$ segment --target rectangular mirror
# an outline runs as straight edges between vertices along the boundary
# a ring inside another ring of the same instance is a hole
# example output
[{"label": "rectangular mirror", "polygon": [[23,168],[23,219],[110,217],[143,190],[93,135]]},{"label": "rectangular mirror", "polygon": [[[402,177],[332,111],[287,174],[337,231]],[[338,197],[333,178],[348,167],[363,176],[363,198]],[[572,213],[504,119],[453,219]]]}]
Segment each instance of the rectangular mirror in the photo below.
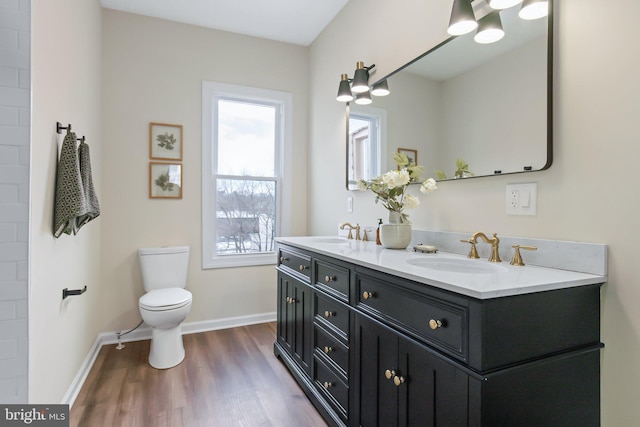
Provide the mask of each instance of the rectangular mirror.
[{"label": "rectangular mirror", "polygon": [[[372,97],[373,104],[361,105],[352,102],[347,105],[347,189],[354,190],[359,179],[369,180],[394,167],[392,154],[400,148],[415,150],[418,164],[424,166],[426,176],[441,180],[508,174],[544,170],[552,164],[552,16],[553,4],[551,0],[549,17],[527,21],[518,16],[519,6],[500,11],[505,37],[492,44],[478,44],[473,40],[474,32],[448,39],[379,81],[386,79],[391,93],[383,97]],[[460,168],[462,161],[468,168]]]}]

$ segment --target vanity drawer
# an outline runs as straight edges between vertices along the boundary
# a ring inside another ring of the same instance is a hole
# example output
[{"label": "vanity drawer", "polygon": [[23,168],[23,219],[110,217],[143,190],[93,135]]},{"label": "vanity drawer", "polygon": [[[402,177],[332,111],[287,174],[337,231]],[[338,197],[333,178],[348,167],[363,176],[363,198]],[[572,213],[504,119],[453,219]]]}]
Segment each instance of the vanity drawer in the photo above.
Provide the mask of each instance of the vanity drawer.
[{"label": "vanity drawer", "polygon": [[311,273],[311,260],[309,256],[284,248],[279,248],[278,257],[278,266],[289,272],[305,278],[309,281]]},{"label": "vanity drawer", "polygon": [[315,327],[315,343],[316,351],[321,353],[335,364],[347,379],[348,376],[349,347],[343,343],[337,338],[320,326],[316,324]]},{"label": "vanity drawer", "polygon": [[349,301],[350,269],[336,265],[335,264],[320,260],[315,260],[315,286],[323,290],[339,299],[348,303]]},{"label": "vanity drawer", "polygon": [[348,405],[348,398],[349,388],[336,373],[316,357],[314,360],[315,366],[314,382],[316,386],[320,391],[342,416],[345,420],[347,415]]},{"label": "vanity drawer", "polygon": [[467,360],[468,312],[467,308],[450,302],[405,290],[390,283],[381,281],[365,276],[358,276],[357,281],[358,299],[357,306],[360,310],[415,336],[461,360]]},{"label": "vanity drawer", "polygon": [[337,301],[332,300],[328,297],[324,297],[314,292],[314,310],[316,322],[326,327],[340,337],[346,342],[347,340],[349,328],[349,312],[348,308]]}]

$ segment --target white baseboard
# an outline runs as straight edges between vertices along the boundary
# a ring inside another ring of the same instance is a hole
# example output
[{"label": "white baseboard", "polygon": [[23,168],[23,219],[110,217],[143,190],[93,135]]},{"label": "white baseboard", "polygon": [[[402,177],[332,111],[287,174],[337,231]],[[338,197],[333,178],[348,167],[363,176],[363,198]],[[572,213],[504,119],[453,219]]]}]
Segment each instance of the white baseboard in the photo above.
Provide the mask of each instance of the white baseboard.
[{"label": "white baseboard", "polygon": [[67,404],[71,407],[73,404],[92,367],[103,344],[100,342],[100,334],[96,339],[92,345],[80,368],[67,391],[63,397],[61,404]]},{"label": "white baseboard", "polygon": [[263,323],[275,321],[276,319],[276,312],[269,313],[266,313],[254,315],[244,316],[195,322],[184,323],[182,326],[182,334],[189,334],[217,330]]},{"label": "white baseboard", "polygon": [[[117,331],[100,333],[94,342],[74,379],[62,399],[62,404],[67,404],[71,407],[75,401],[97,357],[102,346],[117,343]],[[217,330],[262,323],[271,322],[276,320],[276,312],[269,313],[203,321],[182,323],[182,335]],[[122,337],[120,342],[129,342],[143,340],[151,338],[151,329],[144,324],[141,327]]]}]

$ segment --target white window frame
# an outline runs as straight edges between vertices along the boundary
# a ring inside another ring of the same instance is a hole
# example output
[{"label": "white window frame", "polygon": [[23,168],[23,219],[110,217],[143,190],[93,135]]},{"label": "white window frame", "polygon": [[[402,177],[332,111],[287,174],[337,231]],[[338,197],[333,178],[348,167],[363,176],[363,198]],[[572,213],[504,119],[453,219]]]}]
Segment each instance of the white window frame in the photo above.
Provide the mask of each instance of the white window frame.
[{"label": "white window frame", "polygon": [[[370,130],[374,132],[370,136],[370,158],[367,160],[372,168],[370,172],[373,175],[366,177],[366,180],[370,180],[383,173],[384,164],[383,159],[386,158],[387,142],[387,117],[386,110],[369,106],[363,107],[356,104],[350,106],[349,111],[350,119],[351,117],[370,122],[371,126]],[[357,182],[352,182],[347,179],[348,183],[348,190],[358,191]],[[347,144],[351,144],[351,129],[349,129]]]},{"label": "white window frame", "polygon": [[224,177],[217,174],[217,133],[214,128],[217,124],[217,97],[277,104],[281,112],[279,119],[281,132],[276,131],[275,164],[276,192],[276,237],[290,235],[292,188],[291,170],[292,158],[292,138],[293,106],[292,95],[286,92],[215,82],[203,81],[202,88],[202,232],[202,269],[237,267],[276,264],[276,252],[217,255],[215,247],[216,217],[216,177]]}]

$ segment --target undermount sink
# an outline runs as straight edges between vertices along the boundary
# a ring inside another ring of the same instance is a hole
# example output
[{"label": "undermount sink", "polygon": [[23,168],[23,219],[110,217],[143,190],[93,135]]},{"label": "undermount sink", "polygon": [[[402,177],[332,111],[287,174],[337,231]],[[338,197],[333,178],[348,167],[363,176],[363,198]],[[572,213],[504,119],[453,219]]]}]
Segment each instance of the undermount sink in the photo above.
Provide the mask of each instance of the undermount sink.
[{"label": "undermount sink", "polygon": [[407,263],[417,267],[434,270],[454,273],[475,274],[485,274],[496,273],[500,271],[506,271],[507,269],[498,263],[491,263],[486,260],[478,259],[450,258],[445,258],[437,257],[435,258],[416,258],[407,260]]},{"label": "undermount sink", "polygon": [[319,243],[345,243],[349,240],[347,238],[335,237],[312,237],[313,241]]}]

